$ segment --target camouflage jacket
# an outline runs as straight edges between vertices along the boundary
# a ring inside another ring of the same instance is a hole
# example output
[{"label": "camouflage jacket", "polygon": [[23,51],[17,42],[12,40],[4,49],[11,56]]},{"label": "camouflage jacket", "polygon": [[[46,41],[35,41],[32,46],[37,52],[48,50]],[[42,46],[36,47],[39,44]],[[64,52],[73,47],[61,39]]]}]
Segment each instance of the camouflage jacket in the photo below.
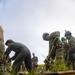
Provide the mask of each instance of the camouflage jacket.
[{"label": "camouflage jacket", "polygon": [[75,38],[71,36],[69,40],[68,38],[68,44],[70,45],[70,49],[71,51],[74,47],[75,49]]},{"label": "camouflage jacket", "polygon": [[[60,32],[58,31],[51,33],[49,43],[49,51],[48,58],[52,57],[51,56],[51,49],[52,51],[55,51],[54,57],[55,55],[56,59],[60,59],[58,58],[63,59],[64,59],[65,54],[64,56],[65,52],[65,51],[62,45],[62,42],[60,40]],[[54,46],[53,50],[52,49],[53,45]]]}]

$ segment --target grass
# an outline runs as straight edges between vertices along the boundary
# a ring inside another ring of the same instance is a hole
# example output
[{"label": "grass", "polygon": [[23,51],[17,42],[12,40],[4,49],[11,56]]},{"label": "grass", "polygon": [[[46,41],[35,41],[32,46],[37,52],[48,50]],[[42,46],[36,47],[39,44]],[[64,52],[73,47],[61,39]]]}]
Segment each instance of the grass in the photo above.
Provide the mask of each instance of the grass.
[{"label": "grass", "polygon": [[[50,67],[52,67],[51,70],[46,71],[45,68],[46,67],[45,64],[40,64],[35,71],[30,72],[29,74],[26,74],[27,72],[26,70],[22,71],[22,69],[20,71],[17,75],[44,75],[44,72],[59,72],[59,71],[69,71],[70,69],[68,67],[67,68],[65,64],[61,64],[60,62],[54,64],[50,64]],[[8,75],[16,75],[11,73],[11,74]],[[3,74],[0,74],[0,75],[3,75]],[[11,69],[11,68],[10,68]],[[22,74],[23,73],[23,74]],[[4,75],[5,75],[5,74]]]}]

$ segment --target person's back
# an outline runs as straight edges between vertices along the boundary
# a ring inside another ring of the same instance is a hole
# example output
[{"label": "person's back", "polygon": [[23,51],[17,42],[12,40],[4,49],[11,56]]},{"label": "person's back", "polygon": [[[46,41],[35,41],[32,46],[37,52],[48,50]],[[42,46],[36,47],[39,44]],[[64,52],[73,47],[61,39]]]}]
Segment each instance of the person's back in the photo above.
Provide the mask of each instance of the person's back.
[{"label": "person's back", "polygon": [[18,42],[14,42],[13,44],[8,47],[9,49],[9,47],[12,48],[13,51],[16,52],[25,51],[23,50],[28,51],[30,50],[23,44]]}]

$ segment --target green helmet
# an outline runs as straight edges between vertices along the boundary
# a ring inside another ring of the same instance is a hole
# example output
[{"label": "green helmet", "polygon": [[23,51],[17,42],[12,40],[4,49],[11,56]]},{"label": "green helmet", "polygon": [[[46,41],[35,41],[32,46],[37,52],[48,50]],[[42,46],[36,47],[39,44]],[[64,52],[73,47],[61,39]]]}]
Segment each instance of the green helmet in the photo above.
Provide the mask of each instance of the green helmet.
[{"label": "green helmet", "polygon": [[65,37],[61,37],[61,41],[62,41],[67,39]]},{"label": "green helmet", "polygon": [[49,35],[49,33],[43,33],[43,36],[42,36],[45,41],[45,39],[46,35]]},{"label": "green helmet", "polygon": [[71,36],[71,32],[70,31],[66,31],[65,34],[65,36],[69,36],[67,35]]}]

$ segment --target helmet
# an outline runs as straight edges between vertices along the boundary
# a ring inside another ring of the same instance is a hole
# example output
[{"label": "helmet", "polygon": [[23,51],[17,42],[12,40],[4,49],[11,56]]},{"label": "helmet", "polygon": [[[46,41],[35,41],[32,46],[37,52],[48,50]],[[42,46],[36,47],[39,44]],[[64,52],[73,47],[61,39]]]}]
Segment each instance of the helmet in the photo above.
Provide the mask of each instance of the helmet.
[{"label": "helmet", "polygon": [[48,35],[50,34],[48,33],[44,33],[42,37],[43,37],[44,41],[47,34]]},{"label": "helmet", "polygon": [[13,43],[14,41],[10,39],[6,41],[5,45],[7,45],[9,43]]},{"label": "helmet", "polygon": [[65,37],[61,37],[61,41],[62,41],[67,39]]},{"label": "helmet", "polygon": [[71,36],[71,32],[70,31],[66,31],[65,34],[66,37],[68,35]]}]

